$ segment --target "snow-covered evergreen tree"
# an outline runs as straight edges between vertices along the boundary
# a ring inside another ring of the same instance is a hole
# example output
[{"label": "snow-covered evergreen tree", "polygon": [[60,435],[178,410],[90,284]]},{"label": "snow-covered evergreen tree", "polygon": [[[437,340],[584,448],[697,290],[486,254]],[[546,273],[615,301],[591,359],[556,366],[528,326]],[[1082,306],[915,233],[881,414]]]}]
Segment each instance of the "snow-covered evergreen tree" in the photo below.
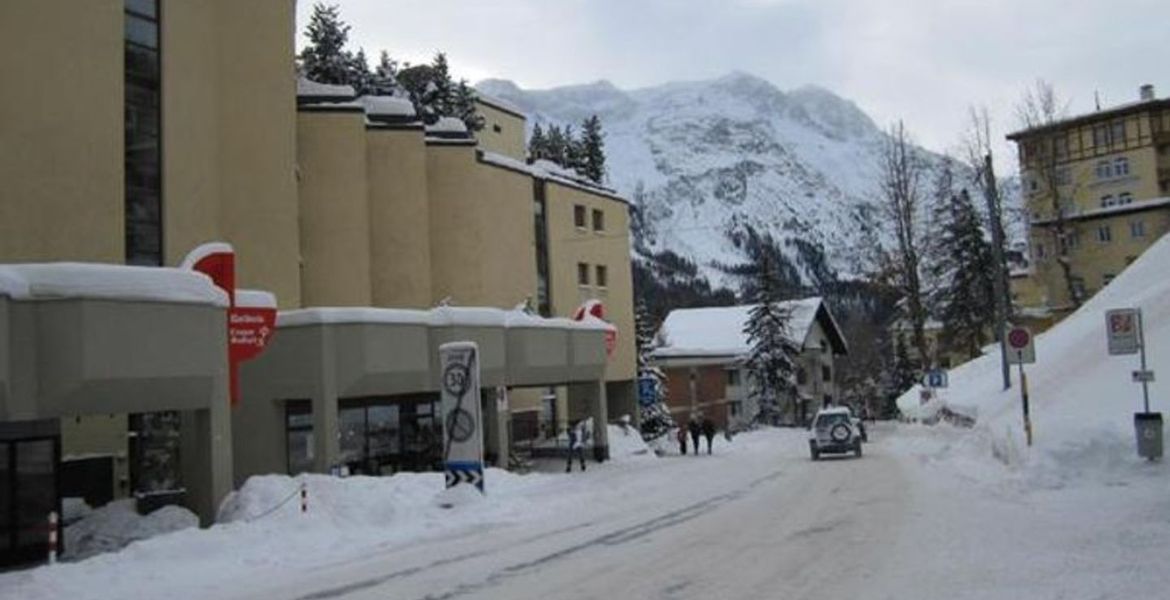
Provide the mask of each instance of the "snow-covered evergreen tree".
[{"label": "snow-covered evergreen tree", "polygon": [[349,26],[341,20],[339,6],[316,3],[313,8],[313,12],[306,30],[308,42],[300,54],[300,66],[302,74],[307,78],[314,81],[331,84],[350,84],[350,77],[353,64],[353,56],[344,49],[348,39]]},{"label": "snow-covered evergreen tree", "polygon": [[358,95],[369,95],[374,93],[373,88],[373,74],[369,67],[368,61],[363,49],[359,49],[358,52],[349,56],[348,64],[347,83],[353,87]]},{"label": "snow-covered evergreen tree", "polygon": [[920,374],[918,368],[910,359],[908,355],[906,341],[900,333],[895,340],[895,355],[893,363],[892,390],[894,400],[917,383]]},{"label": "snow-covered evergreen tree", "polygon": [[533,125],[533,130],[528,143],[528,155],[533,160],[545,158],[545,148],[547,141],[541,124],[538,122]]},{"label": "snow-covered evergreen tree", "polygon": [[604,143],[600,119],[597,115],[593,115],[583,121],[582,128],[580,159],[580,171],[582,175],[599,184],[603,181],[605,174],[605,164]]},{"label": "snow-covered evergreen tree", "polygon": [[454,88],[453,97],[451,101],[452,116],[462,119],[469,131],[478,131],[482,129],[484,124],[484,118],[479,114],[476,104],[477,97],[474,88],[468,85],[466,80],[460,80]]},{"label": "snow-covered evergreen tree", "polygon": [[398,67],[397,62],[393,60],[385,50],[381,51],[378,65],[374,69],[370,79],[370,93],[374,95],[385,96],[396,96],[403,93],[397,81],[397,73]]},{"label": "snow-covered evergreen tree", "polygon": [[751,384],[751,395],[757,402],[759,411],[755,418],[758,423],[776,425],[780,423],[784,403],[792,401],[795,395],[795,360],[798,350],[788,335],[791,311],[780,303],[781,297],[780,286],[766,254],[758,267],[759,282],[754,300],[756,304],[750,311],[744,330],[751,348],[745,362]]},{"label": "snow-covered evergreen tree", "polygon": [[666,391],[665,376],[662,370],[651,362],[650,355],[655,346],[655,327],[644,303],[639,301],[635,306],[635,328],[637,355],[637,367],[640,385],[643,378],[654,380],[657,398],[655,402],[647,405],[641,405],[641,431],[644,439],[648,441],[666,435],[676,425],[665,402]]},{"label": "snow-covered evergreen tree", "polygon": [[963,352],[972,358],[979,356],[981,347],[987,342],[994,320],[995,300],[993,288],[993,278],[995,274],[995,262],[990,242],[985,238],[980,218],[966,189],[951,197],[942,216],[941,229],[938,233],[938,259],[931,269],[932,276],[940,285],[936,292],[935,306],[944,326],[944,337],[950,349]]}]

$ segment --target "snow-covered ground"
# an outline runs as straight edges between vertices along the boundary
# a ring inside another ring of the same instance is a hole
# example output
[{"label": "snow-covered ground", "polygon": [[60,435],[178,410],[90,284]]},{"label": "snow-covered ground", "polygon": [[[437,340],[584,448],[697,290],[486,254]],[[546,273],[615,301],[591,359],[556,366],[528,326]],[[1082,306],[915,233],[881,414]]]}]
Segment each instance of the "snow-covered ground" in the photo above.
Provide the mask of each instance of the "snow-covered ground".
[{"label": "snow-covered ground", "polygon": [[[1020,432],[1018,389],[1002,392],[995,355],[953,370],[945,401],[979,413],[976,428],[876,425],[864,458],[809,461],[804,431],[772,429],[716,440],[714,455],[656,456],[616,428],[610,433],[616,459],[581,472],[519,475],[489,470],[487,495],[444,510],[435,500],[443,485],[441,474],[402,474],[387,478],[258,477],[223,506],[222,523],[208,530],[187,529],[132,543],[123,550],[77,562],[0,575],[0,598],[361,598],[876,598],[880,599],[1161,598],[1170,587],[1170,573],[1164,565],[1170,546],[1170,468],[1136,457],[1131,414],[1140,408],[1140,388],[1129,380],[1135,359],[1105,355],[1104,309],[1140,305],[1145,313],[1151,369],[1170,374],[1170,281],[1164,277],[1170,246],[1165,238],[1077,313],[1037,340],[1037,364],[1029,367],[1037,443],[1027,448]],[[1164,383],[1151,385],[1153,409],[1167,409]],[[300,512],[298,489],[307,486],[309,511]],[[902,401],[910,408],[918,395],[913,389]]]}]

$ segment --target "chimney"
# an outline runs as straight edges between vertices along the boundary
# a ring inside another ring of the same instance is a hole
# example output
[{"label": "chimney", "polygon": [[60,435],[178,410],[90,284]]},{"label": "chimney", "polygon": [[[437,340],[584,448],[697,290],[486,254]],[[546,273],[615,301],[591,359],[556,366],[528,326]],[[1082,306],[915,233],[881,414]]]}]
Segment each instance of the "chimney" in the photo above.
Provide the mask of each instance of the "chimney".
[{"label": "chimney", "polygon": [[1140,87],[1139,93],[1141,101],[1151,101],[1155,99],[1154,88],[1153,84],[1145,84]]}]

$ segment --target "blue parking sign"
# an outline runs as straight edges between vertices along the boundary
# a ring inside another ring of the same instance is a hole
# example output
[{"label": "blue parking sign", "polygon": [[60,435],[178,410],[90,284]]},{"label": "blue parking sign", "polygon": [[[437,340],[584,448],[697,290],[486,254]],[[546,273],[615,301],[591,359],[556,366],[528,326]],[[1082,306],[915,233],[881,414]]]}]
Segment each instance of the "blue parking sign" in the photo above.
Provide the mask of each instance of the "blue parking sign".
[{"label": "blue parking sign", "polygon": [[658,381],[653,377],[640,377],[638,381],[638,396],[639,404],[643,406],[649,406],[653,404],[657,401],[657,391]]},{"label": "blue parking sign", "polygon": [[948,375],[946,371],[942,369],[935,369],[927,372],[925,380],[926,387],[935,388],[944,388],[948,387]]}]

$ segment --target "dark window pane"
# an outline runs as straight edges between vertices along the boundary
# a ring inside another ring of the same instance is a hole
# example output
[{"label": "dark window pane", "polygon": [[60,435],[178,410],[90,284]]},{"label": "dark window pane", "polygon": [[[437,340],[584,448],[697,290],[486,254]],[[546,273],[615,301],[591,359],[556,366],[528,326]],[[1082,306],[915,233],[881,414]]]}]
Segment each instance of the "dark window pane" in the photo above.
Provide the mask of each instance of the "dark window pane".
[{"label": "dark window pane", "polygon": [[125,39],[130,42],[150,48],[158,48],[158,26],[156,22],[127,14],[125,24]]},{"label": "dark window pane", "polygon": [[10,485],[9,455],[11,447],[9,443],[0,442],[0,552],[10,548],[11,529],[10,517],[12,500],[11,495],[14,491]]},{"label": "dark window pane", "polygon": [[56,509],[56,486],[53,440],[36,440],[16,443],[16,476],[18,480],[16,503],[18,535],[17,545],[48,543],[45,525],[48,513]]},{"label": "dark window pane", "polygon": [[125,0],[125,10],[133,12],[146,17],[157,18],[157,9],[155,0]]},{"label": "dark window pane", "polygon": [[159,77],[159,58],[158,51],[131,44],[127,44],[125,48],[125,65],[127,79],[157,89]]}]

